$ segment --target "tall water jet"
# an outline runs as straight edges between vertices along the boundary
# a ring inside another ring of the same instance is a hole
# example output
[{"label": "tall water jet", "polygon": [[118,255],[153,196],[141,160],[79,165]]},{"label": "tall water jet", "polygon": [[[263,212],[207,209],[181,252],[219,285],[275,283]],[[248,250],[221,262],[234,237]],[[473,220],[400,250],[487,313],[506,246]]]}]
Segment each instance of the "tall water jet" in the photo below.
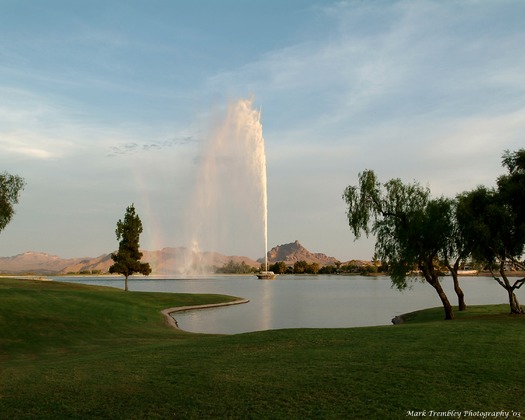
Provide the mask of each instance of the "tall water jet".
[{"label": "tall water jet", "polygon": [[267,210],[267,186],[265,145],[262,132],[261,113],[252,108],[252,100],[242,99],[231,103],[216,124],[214,124],[209,136],[203,144],[203,148],[197,161],[198,170],[192,199],[188,208],[186,242],[191,244],[192,250],[186,264],[186,272],[194,270],[199,257],[202,270],[202,250],[217,251],[231,255],[258,255],[263,244],[265,252],[265,267],[267,267],[267,231],[268,227]]}]

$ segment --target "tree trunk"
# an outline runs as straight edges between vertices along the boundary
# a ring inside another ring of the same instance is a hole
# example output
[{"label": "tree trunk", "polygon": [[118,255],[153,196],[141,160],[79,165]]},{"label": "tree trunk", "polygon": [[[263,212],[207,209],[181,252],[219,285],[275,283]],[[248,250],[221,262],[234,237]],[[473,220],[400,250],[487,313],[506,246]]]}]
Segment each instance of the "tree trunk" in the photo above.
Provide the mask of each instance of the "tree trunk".
[{"label": "tree trunk", "polygon": [[444,291],[441,286],[440,282],[436,280],[435,284],[431,284],[436,290],[439,296],[444,308],[445,314],[445,320],[453,320],[454,318],[452,307]]},{"label": "tree trunk", "polygon": [[520,305],[514,293],[517,282],[513,287],[510,283],[506,275],[504,268],[504,261],[500,265],[500,274],[503,280],[503,281],[497,278],[493,275],[495,279],[501,286],[505,288],[508,293],[509,298],[510,312],[512,314],[525,314],[524,309]]},{"label": "tree trunk", "polygon": [[452,277],[453,277],[454,289],[457,295],[458,299],[458,307],[459,311],[463,311],[467,309],[466,302],[465,304],[464,294],[461,288],[459,283],[457,271],[451,271]]},{"label": "tree trunk", "polygon": [[125,291],[128,291],[128,275],[125,275]]},{"label": "tree trunk", "polygon": [[524,310],[520,305],[516,296],[514,292],[514,288],[513,287],[509,289],[508,290],[510,309],[510,313],[513,314],[521,314],[519,315],[525,314]]},{"label": "tree trunk", "polygon": [[446,294],[442,288],[440,283],[439,278],[435,271],[433,267],[432,260],[427,264],[421,264],[420,267],[423,273],[426,280],[436,291],[442,303],[445,313],[445,320],[453,320],[454,318],[453,310],[451,305]]},{"label": "tree trunk", "polygon": [[446,261],[446,265],[449,270],[451,274],[453,279],[454,289],[458,298],[458,310],[463,311],[467,309],[466,302],[465,304],[464,294],[460,286],[459,281],[458,274],[459,266],[461,259],[459,256],[452,266],[447,258]]}]

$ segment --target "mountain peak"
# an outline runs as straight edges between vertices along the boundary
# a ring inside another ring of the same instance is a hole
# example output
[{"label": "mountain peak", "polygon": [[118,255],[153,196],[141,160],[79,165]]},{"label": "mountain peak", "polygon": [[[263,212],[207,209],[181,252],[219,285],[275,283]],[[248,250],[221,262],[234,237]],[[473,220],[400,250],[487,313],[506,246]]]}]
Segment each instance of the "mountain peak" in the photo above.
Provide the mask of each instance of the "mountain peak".
[{"label": "mountain peak", "polygon": [[31,251],[26,251],[25,253],[19,254],[11,258],[27,258],[40,259],[51,260],[58,259],[61,258],[55,255],[51,255],[43,252]]},{"label": "mountain peak", "polygon": [[[321,253],[313,253],[308,250],[297,240],[293,241],[295,242],[279,245],[271,249],[268,253],[268,263],[282,262],[281,261],[288,265],[292,265],[298,261],[305,261],[310,264],[313,263],[317,263],[321,265],[330,265],[336,263],[337,259]],[[259,262],[264,262],[264,259],[260,259]]]}]

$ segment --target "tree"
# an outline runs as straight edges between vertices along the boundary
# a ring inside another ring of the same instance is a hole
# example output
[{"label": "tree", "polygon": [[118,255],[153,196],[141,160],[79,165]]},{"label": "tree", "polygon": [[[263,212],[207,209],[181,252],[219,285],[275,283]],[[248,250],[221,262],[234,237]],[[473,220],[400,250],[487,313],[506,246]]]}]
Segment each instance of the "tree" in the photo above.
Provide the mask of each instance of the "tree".
[{"label": "tree", "polygon": [[294,264],[293,269],[293,273],[296,274],[303,274],[305,273],[308,266],[308,264],[306,261],[302,260],[300,261],[296,261]]},{"label": "tree", "polygon": [[505,151],[503,155],[502,163],[508,170],[508,174],[500,176],[497,180],[498,192],[504,205],[509,206],[513,214],[513,225],[516,230],[515,234],[517,242],[525,243],[525,149],[521,149],[515,152]]},{"label": "tree", "polygon": [[347,213],[349,226],[357,240],[363,231],[367,236],[371,233],[376,234],[376,257],[388,264],[392,284],[400,290],[407,288],[407,278],[415,269],[419,269],[428,283],[435,289],[443,305],[446,319],[454,319],[452,307],[439,281],[439,271],[435,265],[441,250],[445,247],[452,228],[448,213],[450,204],[445,198],[431,199],[429,189],[421,187],[418,183],[404,184],[400,179],[393,179],[384,184],[380,183],[372,170],[367,170],[359,174],[359,186],[347,186],[343,194],[343,198],[348,206]]},{"label": "tree", "polygon": [[19,195],[25,186],[25,180],[17,175],[12,175],[6,172],[0,174],[0,232],[8,225],[15,213],[13,206],[18,203]]},{"label": "tree", "polygon": [[464,226],[458,222],[458,199],[449,201],[449,210],[448,214],[451,224],[450,236],[446,242],[444,249],[441,252],[441,256],[453,279],[454,289],[458,298],[458,307],[459,311],[463,311],[467,309],[463,291],[460,286],[458,273],[460,268],[460,264],[465,261],[470,254],[473,244],[464,231]]},{"label": "tree", "polygon": [[117,222],[116,236],[119,241],[119,251],[110,255],[114,263],[109,269],[109,273],[117,273],[125,276],[125,290],[128,291],[128,277],[136,272],[147,276],[151,273],[151,269],[149,263],[141,263],[140,260],[143,255],[139,248],[139,237],[143,230],[142,223],[135,211],[134,204],[130,205],[132,206],[127,207],[124,219]]},{"label": "tree", "polygon": [[338,273],[338,270],[336,266],[334,265],[325,265],[327,266],[320,267],[318,274],[325,274],[330,275]]},{"label": "tree", "polygon": [[232,260],[231,259],[228,263],[224,263],[222,267],[216,269],[216,273],[225,274],[247,274],[252,273],[256,270],[254,268],[248,265],[243,261],[241,263],[237,263]]},{"label": "tree", "polygon": [[[509,267],[516,267],[525,268],[519,259],[523,254],[525,246],[525,148],[513,153],[506,151],[503,156],[503,166],[507,167],[509,173],[498,178],[497,183],[497,189],[481,187],[459,196],[459,209],[458,217],[473,245],[472,255],[476,259],[487,263],[494,279],[507,291],[511,314],[525,314],[525,310],[520,305],[515,294],[515,290],[520,288],[525,282],[525,278],[518,279],[511,283],[506,272]],[[494,265],[497,269],[498,275],[494,272]]]},{"label": "tree", "polygon": [[305,269],[305,273],[312,274],[318,274],[320,267],[319,263],[315,262],[310,263],[312,264],[307,264],[306,268]]},{"label": "tree", "polygon": [[272,271],[276,274],[284,274],[287,272],[288,268],[286,264],[282,261],[279,261],[270,266],[270,271]]}]

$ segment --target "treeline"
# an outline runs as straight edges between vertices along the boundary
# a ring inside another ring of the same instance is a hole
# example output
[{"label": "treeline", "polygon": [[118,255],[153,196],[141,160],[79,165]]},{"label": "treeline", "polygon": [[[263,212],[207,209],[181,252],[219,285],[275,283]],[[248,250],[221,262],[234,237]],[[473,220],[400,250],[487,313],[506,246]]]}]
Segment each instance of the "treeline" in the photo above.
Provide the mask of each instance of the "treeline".
[{"label": "treeline", "polygon": [[77,272],[68,272],[67,275],[99,275],[103,274],[102,270],[98,269],[93,269],[95,270],[81,270]]},{"label": "treeline", "polygon": [[269,266],[270,270],[277,274],[329,274],[327,275],[336,274],[359,274],[364,275],[380,273],[383,267],[373,264],[364,264],[360,265],[356,264],[341,264],[321,266],[315,262],[311,263],[301,260],[302,261],[297,261],[291,266],[286,265],[284,262],[277,262]]},{"label": "treeline", "polygon": [[231,260],[227,263],[226,263],[221,267],[216,267],[215,272],[219,274],[250,274],[254,273],[258,271],[258,269],[248,265],[243,261],[241,263],[237,263]]},{"label": "treeline", "polygon": [[[382,272],[383,267],[375,264],[342,264],[322,266],[316,262],[310,263],[303,260],[297,261],[293,265],[288,265],[282,261],[268,265],[268,269],[276,274],[340,274],[359,274],[363,275],[374,274]],[[245,262],[237,263],[231,260],[221,267],[215,267],[215,273],[220,274],[252,274],[261,271],[267,271],[263,263],[259,269],[249,266]]]}]

